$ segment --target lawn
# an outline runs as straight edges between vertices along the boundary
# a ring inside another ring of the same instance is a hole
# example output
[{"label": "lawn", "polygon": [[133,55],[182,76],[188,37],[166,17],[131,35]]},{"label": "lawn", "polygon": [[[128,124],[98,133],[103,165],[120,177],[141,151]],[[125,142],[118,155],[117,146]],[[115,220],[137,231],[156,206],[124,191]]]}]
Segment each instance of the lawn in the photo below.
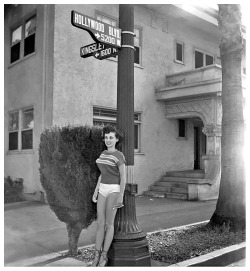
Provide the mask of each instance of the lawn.
[{"label": "lawn", "polygon": [[[231,232],[228,228],[222,227],[213,229],[205,223],[170,230],[161,230],[147,235],[147,238],[149,246],[149,251],[152,259],[158,261],[166,263],[166,265],[170,265],[190,259],[229,246],[240,243],[245,241],[245,231]],[[93,261],[94,256],[94,247],[90,247],[79,250],[81,254],[75,257],[80,261],[87,262]]]}]

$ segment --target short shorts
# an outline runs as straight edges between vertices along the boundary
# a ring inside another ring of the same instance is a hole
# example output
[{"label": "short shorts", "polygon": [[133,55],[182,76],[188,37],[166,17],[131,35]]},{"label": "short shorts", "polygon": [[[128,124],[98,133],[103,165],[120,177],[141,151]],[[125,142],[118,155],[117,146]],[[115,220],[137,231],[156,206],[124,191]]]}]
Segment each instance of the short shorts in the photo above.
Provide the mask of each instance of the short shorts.
[{"label": "short shorts", "polygon": [[120,185],[116,184],[106,184],[100,183],[99,189],[99,193],[103,195],[104,197],[108,197],[109,194],[114,193],[120,193]]}]

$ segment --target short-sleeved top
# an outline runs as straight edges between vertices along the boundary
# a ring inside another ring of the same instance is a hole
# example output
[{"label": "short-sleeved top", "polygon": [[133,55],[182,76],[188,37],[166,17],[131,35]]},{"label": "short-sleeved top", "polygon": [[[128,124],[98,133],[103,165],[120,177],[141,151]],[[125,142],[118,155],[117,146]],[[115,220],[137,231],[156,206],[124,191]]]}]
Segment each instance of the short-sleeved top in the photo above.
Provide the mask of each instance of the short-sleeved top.
[{"label": "short-sleeved top", "polygon": [[98,167],[101,172],[101,183],[108,184],[120,184],[120,177],[119,166],[126,163],[123,153],[117,150],[114,152],[110,152],[106,150],[102,152],[100,156],[96,161]]}]

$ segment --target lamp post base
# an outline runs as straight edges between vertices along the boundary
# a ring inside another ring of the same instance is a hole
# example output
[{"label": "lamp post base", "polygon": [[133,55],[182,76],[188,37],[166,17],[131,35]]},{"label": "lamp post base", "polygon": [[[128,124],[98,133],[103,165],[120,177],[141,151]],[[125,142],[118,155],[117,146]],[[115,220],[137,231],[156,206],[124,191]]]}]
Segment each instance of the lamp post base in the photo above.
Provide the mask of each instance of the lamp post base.
[{"label": "lamp post base", "polygon": [[108,266],[151,266],[151,258],[148,249],[148,243],[146,237],[144,237],[144,238],[128,240],[114,240],[110,248],[108,255],[109,260],[108,262]]},{"label": "lamp post base", "polygon": [[108,266],[151,266],[151,260],[147,238],[145,233],[139,228],[136,217],[135,202],[135,195],[137,192],[137,184],[128,184],[127,182],[124,197],[124,208],[118,209],[115,220],[115,233],[113,241],[110,248],[108,252]]}]

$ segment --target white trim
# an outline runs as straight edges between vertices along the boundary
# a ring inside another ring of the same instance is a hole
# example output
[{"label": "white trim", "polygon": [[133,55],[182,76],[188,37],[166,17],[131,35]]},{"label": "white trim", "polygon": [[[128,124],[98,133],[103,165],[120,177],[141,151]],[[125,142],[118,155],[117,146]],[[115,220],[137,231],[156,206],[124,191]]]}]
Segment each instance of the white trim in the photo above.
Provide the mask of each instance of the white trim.
[{"label": "white trim", "polygon": [[133,32],[129,31],[123,31],[120,33],[125,34],[129,34],[135,36],[137,35]]},{"label": "white trim", "polygon": [[135,51],[136,50],[134,46],[128,45],[123,45],[120,47],[125,48],[130,48],[134,50]]}]

